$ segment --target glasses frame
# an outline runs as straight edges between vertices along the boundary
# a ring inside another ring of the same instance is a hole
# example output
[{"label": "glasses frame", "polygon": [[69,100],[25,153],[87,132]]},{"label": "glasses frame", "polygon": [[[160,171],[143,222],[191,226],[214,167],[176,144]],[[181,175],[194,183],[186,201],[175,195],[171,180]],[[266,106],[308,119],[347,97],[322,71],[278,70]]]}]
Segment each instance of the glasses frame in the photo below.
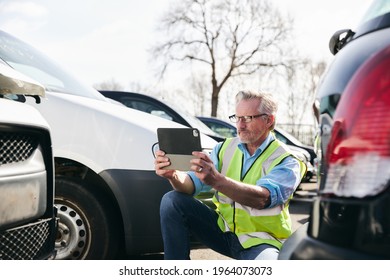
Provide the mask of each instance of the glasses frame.
[{"label": "glasses frame", "polygon": [[251,122],[253,119],[258,118],[263,116],[267,116],[269,115],[264,113],[262,114],[255,115],[249,116],[236,116],[235,114],[231,115],[228,117],[231,122],[233,123],[237,123],[241,120],[242,122],[247,123]]}]

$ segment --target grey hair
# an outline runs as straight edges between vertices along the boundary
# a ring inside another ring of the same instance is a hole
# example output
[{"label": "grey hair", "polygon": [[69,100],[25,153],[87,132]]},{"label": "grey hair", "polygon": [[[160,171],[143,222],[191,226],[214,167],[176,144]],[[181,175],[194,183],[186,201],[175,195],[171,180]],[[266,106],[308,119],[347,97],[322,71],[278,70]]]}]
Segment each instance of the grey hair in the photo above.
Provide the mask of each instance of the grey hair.
[{"label": "grey hair", "polygon": [[236,105],[242,100],[246,100],[255,99],[260,100],[260,105],[258,109],[259,113],[263,113],[265,114],[274,116],[274,121],[271,127],[270,126],[270,130],[273,130],[275,126],[276,120],[276,114],[278,109],[278,105],[276,101],[272,95],[267,93],[250,91],[241,91],[236,94],[235,101],[236,101]]}]

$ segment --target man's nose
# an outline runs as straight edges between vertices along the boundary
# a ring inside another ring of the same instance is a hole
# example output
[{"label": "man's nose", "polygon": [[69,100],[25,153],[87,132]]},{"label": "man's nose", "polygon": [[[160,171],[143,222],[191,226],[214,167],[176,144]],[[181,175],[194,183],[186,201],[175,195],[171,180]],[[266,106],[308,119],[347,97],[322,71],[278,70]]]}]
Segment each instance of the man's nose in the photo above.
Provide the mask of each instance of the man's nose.
[{"label": "man's nose", "polygon": [[246,123],[240,119],[239,119],[236,124],[237,128],[239,128],[246,127],[247,123]]}]

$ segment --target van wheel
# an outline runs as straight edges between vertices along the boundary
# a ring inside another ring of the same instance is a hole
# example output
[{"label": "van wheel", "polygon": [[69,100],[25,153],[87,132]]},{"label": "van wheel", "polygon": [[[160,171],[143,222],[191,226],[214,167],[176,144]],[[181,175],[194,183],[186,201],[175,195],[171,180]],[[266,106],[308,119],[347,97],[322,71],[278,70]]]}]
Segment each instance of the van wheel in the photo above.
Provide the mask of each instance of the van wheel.
[{"label": "van wheel", "polygon": [[59,220],[57,236],[55,245],[57,252],[56,259],[69,259],[73,260],[86,259],[110,259],[114,258],[117,252],[118,245],[116,241],[118,240],[114,225],[110,225],[110,220],[107,212],[104,208],[102,203],[83,186],[83,182],[74,178],[64,177],[56,177],[55,186],[56,190],[55,199],[55,204],[58,209],[58,216]]}]

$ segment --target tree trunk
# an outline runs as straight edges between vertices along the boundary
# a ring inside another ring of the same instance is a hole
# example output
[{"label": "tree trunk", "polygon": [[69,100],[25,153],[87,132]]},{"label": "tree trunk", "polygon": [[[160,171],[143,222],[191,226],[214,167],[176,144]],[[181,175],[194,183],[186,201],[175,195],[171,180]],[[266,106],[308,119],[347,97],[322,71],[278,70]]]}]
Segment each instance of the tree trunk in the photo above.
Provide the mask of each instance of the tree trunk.
[{"label": "tree trunk", "polygon": [[213,87],[211,102],[211,116],[213,117],[217,117],[217,113],[219,97],[220,88],[218,87]]}]

